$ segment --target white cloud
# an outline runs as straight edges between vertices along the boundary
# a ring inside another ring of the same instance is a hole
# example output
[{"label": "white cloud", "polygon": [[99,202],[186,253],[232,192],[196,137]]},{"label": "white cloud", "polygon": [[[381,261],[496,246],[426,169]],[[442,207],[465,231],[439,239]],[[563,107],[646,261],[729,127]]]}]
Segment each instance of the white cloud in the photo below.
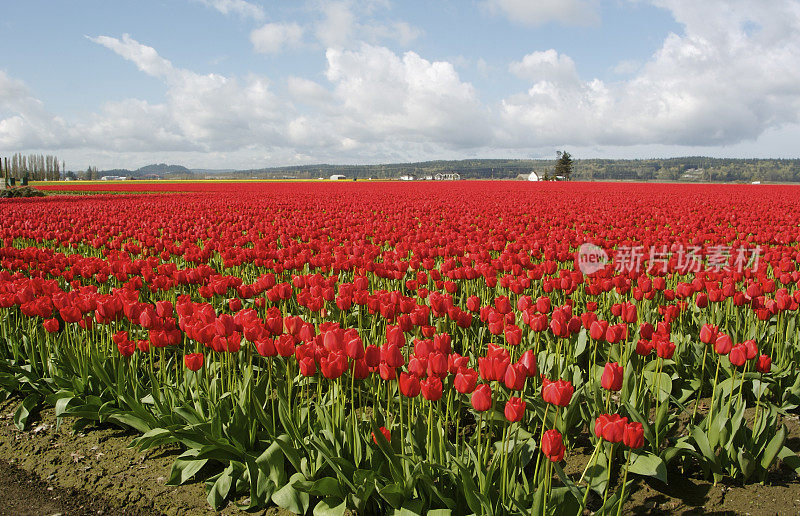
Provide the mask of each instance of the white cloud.
[{"label": "white cloud", "polygon": [[287,88],[293,99],[302,103],[325,107],[327,106],[332,98],[330,92],[318,83],[304,78],[290,76],[287,80]]},{"label": "white cloud", "polygon": [[376,42],[384,40],[393,40],[397,42],[402,46],[407,46],[421,36],[422,32],[421,30],[403,21],[392,22],[388,24],[381,24],[373,21],[364,24],[360,24],[356,27],[365,39],[372,42]]},{"label": "white cloud", "polygon": [[641,65],[640,61],[634,60],[622,60],[615,65],[612,70],[615,74],[624,75],[628,75],[632,74],[636,72],[640,69]]},{"label": "white cloud", "polygon": [[256,51],[260,53],[271,54],[276,54],[281,52],[285,49],[294,48],[300,45],[302,41],[303,32],[303,28],[296,23],[268,23],[250,33],[250,39]]},{"label": "white cloud", "polygon": [[121,39],[101,35],[96,37],[86,37],[91,41],[110,49],[122,57],[134,63],[142,71],[149,75],[162,79],[167,78],[175,72],[171,62],[159,56],[154,48],[140,44],[131,38],[129,34],[123,34]]},{"label": "white cloud", "polygon": [[361,42],[376,44],[383,41],[395,41],[405,47],[422,35],[422,30],[402,20],[391,20],[381,21],[371,16],[377,11],[390,8],[388,2],[373,0],[343,0],[332,2],[323,2],[319,4],[319,11],[324,16],[314,25],[314,32],[318,40],[326,47],[340,48],[355,47]]},{"label": "white cloud", "polygon": [[10,149],[53,148],[78,141],[78,132],[61,118],[48,112],[41,101],[35,98],[24,83],[11,77],[4,71],[0,69],[0,148]]},{"label": "white cloud", "polygon": [[335,85],[334,94],[340,105],[343,119],[342,124],[349,137],[359,141],[381,139],[418,142],[430,141],[440,145],[461,147],[482,144],[487,136],[488,112],[481,104],[472,85],[461,81],[453,65],[443,61],[431,62],[412,52],[407,52],[401,57],[386,48],[363,44],[360,49],[352,51],[330,49],[325,53],[329,65],[325,76]]},{"label": "white cloud", "polygon": [[[166,147],[218,149],[245,146],[260,138],[279,143],[284,140],[281,136],[281,120],[290,106],[281,103],[269,89],[269,82],[264,78],[252,74],[243,80],[212,74],[199,74],[173,66],[169,61],[163,58],[152,48],[124,35],[122,39],[100,36],[91,40],[112,50],[124,58],[133,62],[143,72],[163,80],[167,88],[166,103],[154,106],[138,101],[126,101],[136,108],[126,117],[148,125],[153,119],[160,119],[159,127],[169,128],[149,135],[158,138],[160,147]],[[129,134],[123,122],[115,121],[118,105],[107,105],[101,120],[110,139],[117,135],[123,139]]]},{"label": "white cloud", "polygon": [[324,2],[321,7],[324,18],[317,23],[315,29],[315,33],[318,40],[327,47],[343,47],[348,43],[354,31],[356,23],[356,18],[351,9],[350,2]]},{"label": "white cloud", "polygon": [[[164,100],[157,103],[132,98],[107,103],[80,121],[66,121],[53,114],[23,83],[0,71],[0,149],[51,149],[71,160],[80,153],[96,161],[87,164],[117,163],[121,156],[142,165],[155,159],[197,165],[246,167],[303,162],[349,162],[402,161],[473,156],[524,155],[563,146],[596,156],[611,149],[616,155],[656,153],[713,153],[714,148],[732,154],[742,149],[756,155],[759,148],[789,149],[800,129],[800,2],[775,0],[767,11],[759,1],[728,1],[650,0],[671,13],[682,28],[666,38],[649,59],[615,66],[620,75],[610,82],[581,76],[581,63],[554,49],[532,49],[503,69],[489,65],[479,56],[436,61],[414,52],[399,52],[370,41],[391,39],[391,20],[365,17],[365,6],[376,12],[386,5],[354,0],[327,4],[327,29],[310,25],[284,30],[288,24],[266,24],[271,28],[261,42],[263,51],[280,51],[313,36],[328,41],[324,69],[304,77],[291,75],[271,78],[253,74],[238,77],[198,73],[179,66],[126,34],[120,37],[99,36],[88,39],[111,50],[163,84]],[[479,73],[488,69],[501,85],[512,74],[527,81],[527,86],[495,103],[482,102],[478,91],[458,74]]]},{"label": "white cloud", "polygon": [[499,138],[525,147],[537,142],[611,145],[660,144],[693,146],[728,144],[754,139],[769,129],[800,122],[800,23],[800,3],[788,0],[771,2],[768,10],[756,1],[722,1],[656,0],[657,4],[670,10],[684,29],[683,34],[670,34],[656,53],[627,81],[607,84],[599,80],[582,81],[572,74],[575,65],[554,51],[535,53],[534,66],[525,66],[526,59],[511,66],[513,71],[529,74],[533,84],[528,91],[505,98],[501,105],[502,121],[498,130]]},{"label": "white cloud", "polygon": [[573,60],[568,56],[560,54],[553,49],[531,53],[523,57],[522,61],[518,62],[512,62],[509,67],[510,71],[519,77],[537,82],[542,81],[549,81],[559,83],[570,83],[578,81],[578,74]]},{"label": "white cloud", "polygon": [[263,10],[259,5],[243,0],[194,0],[214,9],[225,15],[231,14],[235,14],[245,18],[252,18],[258,20],[264,19],[265,15]]},{"label": "white cloud", "polygon": [[566,25],[575,25],[582,26],[599,24],[600,18],[595,0],[488,0],[483,4],[492,12],[500,12],[513,22],[531,26],[539,26],[551,22],[556,22]]},{"label": "white cloud", "polygon": [[422,35],[422,31],[406,22],[401,21],[399,22],[395,22],[392,26],[395,39],[402,45],[408,45]]}]

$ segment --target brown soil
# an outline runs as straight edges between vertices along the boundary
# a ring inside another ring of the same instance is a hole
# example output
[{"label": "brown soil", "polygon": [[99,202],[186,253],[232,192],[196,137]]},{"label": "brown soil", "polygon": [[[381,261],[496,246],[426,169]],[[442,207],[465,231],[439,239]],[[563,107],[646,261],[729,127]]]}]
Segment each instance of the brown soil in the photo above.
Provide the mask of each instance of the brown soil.
[{"label": "brown soil", "polygon": [[[207,503],[204,485],[200,482],[179,486],[165,486],[172,463],[181,452],[178,447],[167,447],[141,452],[128,446],[137,433],[108,425],[92,425],[75,435],[71,429],[72,420],[64,420],[59,427],[52,408],[45,408],[25,431],[20,431],[12,424],[12,415],[20,400],[14,398],[0,404],[0,491],[3,501],[0,505],[0,515],[47,515],[60,513],[64,515],[104,514],[141,515],[215,514]],[[256,513],[285,516],[291,513],[274,508]],[[223,510],[222,514],[243,513],[233,504]]]},{"label": "brown soil", "polygon": [[[794,471],[778,462],[769,472],[763,484],[753,478],[746,484],[726,478],[716,485],[711,481],[703,479],[700,466],[683,469],[672,467],[667,470],[668,485],[649,477],[628,477],[629,481],[634,480],[630,497],[624,507],[624,513],[637,515],[654,514],[665,514],[758,515],[800,515],[800,479]],[[565,472],[576,479],[586,466],[593,449],[589,440],[585,438],[572,452],[567,454]],[[796,452],[800,452],[800,421],[797,415],[781,419],[787,430],[786,446]],[[592,493],[589,500],[587,513],[591,514],[591,509],[598,509],[603,501]],[[616,472],[620,474],[612,483],[612,489],[619,489],[622,479],[619,466]],[[683,429],[689,418],[689,414],[680,414],[678,427]],[[702,400],[697,414],[705,414],[707,409]],[[747,409],[745,418],[753,418],[754,409]]]},{"label": "brown soil", "polygon": [[[137,433],[108,425],[93,425],[76,434],[72,432],[70,420],[63,421],[59,428],[52,408],[45,408],[25,431],[18,431],[10,420],[19,400],[13,399],[0,404],[0,491],[3,495],[0,515],[79,515],[100,514],[140,515],[215,514],[208,506],[202,481],[177,487],[164,485],[175,457],[181,453],[177,447],[167,447],[143,452],[127,447]],[[631,496],[625,507],[625,514],[710,514],[727,515],[800,514],[800,481],[794,471],[780,465],[771,470],[764,484],[753,482],[744,485],[731,481],[723,481],[716,485],[700,477],[698,468],[668,470],[668,486],[654,479],[636,478]],[[567,454],[565,472],[572,477],[580,476],[593,450],[586,438]],[[800,423],[796,416],[784,419],[788,431],[787,445],[796,452],[800,450]],[[274,516],[289,516],[288,511],[273,508],[256,513]],[[223,510],[222,515],[243,513],[233,504]],[[589,509],[597,509],[602,501],[590,496]]]}]

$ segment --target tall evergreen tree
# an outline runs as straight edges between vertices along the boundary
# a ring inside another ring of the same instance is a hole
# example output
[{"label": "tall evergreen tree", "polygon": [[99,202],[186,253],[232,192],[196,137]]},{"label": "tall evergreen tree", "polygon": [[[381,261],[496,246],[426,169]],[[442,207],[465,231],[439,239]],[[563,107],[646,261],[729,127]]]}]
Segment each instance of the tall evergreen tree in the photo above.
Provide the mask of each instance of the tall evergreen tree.
[{"label": "tall evergreen tree", "polygon": [[557,153],[558,159],[555,166],[554,173],[555,176],[562,176],[565,180],[569,180],[572,172],[573,164],[570,154],[566,151],[558,151]]}]

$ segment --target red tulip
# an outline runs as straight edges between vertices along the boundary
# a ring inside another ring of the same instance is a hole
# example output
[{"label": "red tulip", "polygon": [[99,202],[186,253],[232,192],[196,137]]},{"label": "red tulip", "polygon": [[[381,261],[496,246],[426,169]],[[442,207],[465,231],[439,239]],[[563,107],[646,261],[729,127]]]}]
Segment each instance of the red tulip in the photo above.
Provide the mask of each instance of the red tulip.
[{"label": "red tulip", "polygon": [[705,344],[712,343],[716,341],[718,333],[718,329],[716,326],[709,324],[704,324],[701,329],[700,334],[700,340]]},{"label": "red tulip", "polygon": [[758,354],[758,347],[756,341],[751,338],[743,343],[747,351],[747,360],[754,359]]},{"label": "red tulip", "polygon": [[60,326],[59,322],[55,317],[50,319],[45,319],[43,322],[43,326],[48,333],[54,333],[58,331]]},{"label": "red tulip", "polygon": [[475,390],[475,386],[478,382],[478,372],[473,369],[470,369],[465,367],[456,373],[456,377],[453,383],[453,387],[462,394],[469,394]]},{"label": "red tulip", "polygon": [[569,382],[561,379],[553,382],[543,379],[542,396],[545,402],[559,406],[567,406],[571,399],[574,389],[573,385]]},{"label": "red tulip", "polygon": [[388,381],[396,379],[396,368],[388,366],[385,362],[381,362],[378,367],[379,367],[379,372],[380,376],[384,381]]},{"label": "red tulip", "polygon": [[676,348],[675,344],[668,340],[664,339],[658,339],[655,343],[656,352],[659,357],[663,359],[668,359],[672,358]]},{"label": "red tulip", "polygon": [[275,347],[278,353],[283,357],[287,357],[291,356],[295,354],[295,344],[294,337],[290,334],[283,334],[275,340]]},{"label": "red tulip", "polygon": [[349,363],[346,355],[341,351],[335,351],[326,356],[319,357],[319,368],[323,376],[327,379],[335,379],[341,377],[348,368]]},{"label": "red tulip", "polygon": [[530,377],[536,376],[538,371],[537,366],[537,360],[533,350],[527,350],[520,358],[519,363],[525,366],[527,376]]},{"label": "red tulip", "polygon": [[404,372],[401,372],[398,381],[401,393],[407,397],[417,397],[420,393],[421,387],[419,378],[415,375]]},{"label": "red tulip", "polygon": [[631,449],[636,449],[641,448],[644,444],[644,433],[642,424],[638,422],[631,422],[626,425],[623,434],[623,443]]},{"label": "red tulip", "polygon": [[197,371],[203,367],[204,361],[204,357],[203,353],[194,353],[190,354],[186,354],[184,357],[185,366],[192,371]]},{"label": "red tulip", "polygon": [[505,327],[505,339],[508,345],[513,346],[517,346],[521,343],[522,335],[521,329],[515,325],[510,325]]},{"label": "red tulip", "polygon": [[538,312],[542,314],[546,314],[550,312],[551,308],[551,302],[550,298],[546,296],[541,296],[543,297],[538,298],[535,305]]},{"label": "red tulip", "polygon": [[714,347],[717,354],[723,355],[727,355],[731,350],[733,346],[731,338],[726,334],[720,334],[715,341]]},{"label": "red tulip", "polygon": [[267,357],[273,357],[277,355],[277,350],[275,346],[275,341],[270,338],[261,338],[255,342],[256,349],[258,353],[262,356]]},{"label": "red tulip", "polygon": [[611,363],[607,363],[604,368],[601,379],[601,384],[602,388],[612,391],[618,391],[622,388],[623,376],[623,368],[618,363],[615,362]]},{"label": "red tulip", "polygon": [[512,308],[508,297],[504,296],[500,296],[494,299],[494,303],[496,310],[502,314],[507,314],[512,312]]},{"label": "red tulip", "polygon": [[394,368],[403,366],[405,364],[405,360],[402,354],[400,347],[390,344],[386,344],[381,349],[381,359],[390,367]]},{"label": "red tulip", "polygon": [[365,352],[364,359],[368,367],[377,367],[380,362],[381,355],[380,350],[377,346],[371,344],[366,347]]},{"label": "red tulip", "polygon": [[747,351],[746,347],[742,344],[738,344],[730,350],[729,357],[730,362],[735,366],[743,366],[747,359]]},{"label": "red tulip", "polygon": [[492,394],[491,387],[487,384],[481,384],[473,391],[471,398],[471,403],[474,409],[480,412],[488,410],[491,406],[492,402]]},{"label": "red tulip", "polygon": [[298,362],[301,375],[306,377],[310,377],[315,375],[317,370],[316,363],[313,356],[305,356]]},{"label": "red tulip", "polygon": [[420,378],[426,375],[427,371],[427,360],[428,359],[416,356],[412,356],[409,360],[408,371],[412,374]]},{"label": "red tulip", "polygon": [[421,392],[425,399],[431,401],[436,401],[441,399],[443,391],[443,385],[441,380],[438,377],[430,376],[420,382]]},{"label": "red tulip", "polygon": [[433,339],[433,349],[445,355],[449,355],[452,351],[451,343],[452,339],[448,333],[441,333],[435,335]]},{"label": "red tulip", "polygon": [[757,371],[761,373],[768,373],[771,371],[771,367],[772,363],[770,355],[760,355],[757,360],[756,367]]},{"label": "red tulip", "polygon": [[468,310],[472,312],[478,312],[481,307],[481,299],[477,296],[473,295],[473,296],[468,297],[466,304]]},{"label": "red tulip", "polygon": [[595,420],[595,435],[609,442],[614,443],[622,442],[625,426],[628,422],[627,418],[622,417],[618,414],[602,414]]},{"label": "red tulip", "polygon": [[506,369],[504,377],[504,384],[509,390],[520,391],[524,388],[524,384],[527,377],[527,371],[524,365],[520,364],[511,364]]},{"label": "red tulip", "polygon": [[446,355],[440,352],[433,352],[428,356],[427,367],[427,375],[441,378],[445,378],[449,372],[448,365],[448,359]]},{"label": "red tulip", "polygon": [[504,415],[509,422],[519,422],[523,417],[526,407],[526,403],[520,397],[511,397],[506,403],[504,411]]},{"label": "red tulip", "polygon": [[592,322],[589,333],[591,338],[594,340],[600,341],[604,340],[607,331],[608,325],[608,321],[601,321],[597,320],[597,321]]},{"label": "red tulip", "polygon": [[543,433],[541,444],[541,449],[547,458],[553,462],[559,462],[563,459],[565,452],[565,448],[561,434],[554,428]]},{"label": "red tulip", "polygon": [[[384,438],[388,441],[391,441],[391,434],[389,430],[385,427],[380,427],[379,430],[381,434],[383,434]],[[376,436],[374,432],[371,435],[376,445],[378,444]]]}]

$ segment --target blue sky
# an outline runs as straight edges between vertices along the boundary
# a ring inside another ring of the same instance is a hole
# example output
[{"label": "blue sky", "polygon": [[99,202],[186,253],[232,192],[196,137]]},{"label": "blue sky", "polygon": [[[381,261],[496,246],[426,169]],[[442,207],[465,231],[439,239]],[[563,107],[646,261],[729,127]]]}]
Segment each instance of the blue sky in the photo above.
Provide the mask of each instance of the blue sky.
[{"label": "blue sky", "polygon": [[553,158],[556,149],[567,148],[576,157],[648,157],[694,155],[742,157],[800,157],[800,3],[796,0],[473,0],[412,1],[360,0],[273,2],[254,0],[101,0],[63,1],[4,1],[0,30],[0,155],[21,152],[54,153],[66,160],[68,168],[132,168],[159,161],[199,168],[242,168],[313,163],[371,163],[481,157]]}]

